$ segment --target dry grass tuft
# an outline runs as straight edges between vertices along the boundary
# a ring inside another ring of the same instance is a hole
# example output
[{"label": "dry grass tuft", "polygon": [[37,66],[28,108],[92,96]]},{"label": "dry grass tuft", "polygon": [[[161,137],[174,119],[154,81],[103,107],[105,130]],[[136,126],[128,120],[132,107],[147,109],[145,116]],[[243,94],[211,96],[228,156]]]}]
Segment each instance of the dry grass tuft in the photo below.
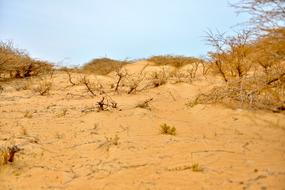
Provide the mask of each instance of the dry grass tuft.
[{"label": "dry grass tuft", "polygon": [[176,134],[176,128],[174,127],[172,127],[164,123],[165,124],[160,125],[160,128],[161,134],[171,135],[175,136]]}]

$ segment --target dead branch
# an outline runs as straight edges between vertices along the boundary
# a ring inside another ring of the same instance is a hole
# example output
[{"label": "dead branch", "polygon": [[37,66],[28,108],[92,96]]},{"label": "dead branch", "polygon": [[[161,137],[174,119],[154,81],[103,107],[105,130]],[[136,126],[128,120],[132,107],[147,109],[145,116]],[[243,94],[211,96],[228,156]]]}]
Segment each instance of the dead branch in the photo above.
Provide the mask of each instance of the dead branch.
[{"label": "dead branch", "polygon": [[90,93],[95,97],[96,95],[90,86],[90,82],[86,77],[85,75],[82,80],[82,82]]},{"label": "dead branch", "polygon": [[72,76],[70,72],[69,72],[67,68],[65,71],[67,73],[69,82],[73,87],[74,85],[75,87],[76,83],[72,81]]},{"label": "dead branch", "polygon": [[110,96],[106,95],[105,95],[101,98],[102,99],[98,101],[97,104],[98,111],[107,111],[111,109],[116,109],[117,107],[117,102],[114,101]]}]

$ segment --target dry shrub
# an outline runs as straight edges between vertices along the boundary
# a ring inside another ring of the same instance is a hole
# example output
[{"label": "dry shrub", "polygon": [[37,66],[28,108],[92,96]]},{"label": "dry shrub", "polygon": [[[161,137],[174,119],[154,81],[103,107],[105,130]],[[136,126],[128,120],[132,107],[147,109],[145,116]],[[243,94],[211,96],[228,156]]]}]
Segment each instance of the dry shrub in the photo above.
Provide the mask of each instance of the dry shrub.
[{"label": "dry shrub", "polygon": [[[197,72],[199,68],[200,63],[192,63],[194,64],[190,64],[186,69],[175,68],[170,74],[170,78],[174,79],[175,82],[192,82],[192,80],[196,78]],[[205,77],[206,73],[206,67],[203,63],[203,74]]]},{"label": "dry shrub", "polygon": [[128,72],[127,70],[122,68],[123,67],[118,67],[120,68],[116,69],[115,74],[117,78],[116,83],[115,81],[115,85],[113,85],[114,87],[115,92],[118,92],[120,86],[122,81],[128,76],[129,76]]},{"label": "dry shrub", "polygon": [[113,71],[115,71],[123,65],[130,63],[127,61],[123,61],[115,60],[107,58],[100,58],[98,59],[94,59],[88,63],[83,66],[83,70],[86,71],[94,73],[100,75],[105,75]]},{"label": "dry shrub", "polygon": [[143,74],[139,74],[141,75],[135,74],[137,75],[131,75],[128,77],[127,77],[124,85],[128,87],[127,94],[131,94],[134,93],[139,90],[140,91],[144,89],[146,87],[143,87],[139,89],[139,88],[141,84],[144,80],[145,79],[145,75]]},{"label": "dry shrub", "polygon": [[95,97],[97,95],[96,92],[101,95],[107,93],[104,90],[104,88],[102,84],[97,81],[93,81],[88,78],[85,76],[83,76],[80,82],[82,84],[86,87],[87,92],[88,92],[93,96]]},{"label": "dry shrub", "polygon": [[29,55],[25,52],[18,49],[14,48],[12,43],[10,42],[0,42],[0,79],[4,79],[23,78],[34,76],[48,72],[51,70],[53,66],[49,63],[45,61],[35,60],[29,57]]},{"label": "dry shrub", "polygon": [[165,68],[163,68],[163,69],[159,71],[155,71],[151,73],[150,78],[150,79],[152,83],[153,87],[156,87],[166,84],[169,77],[169,74],[167,74]]},{"label": "dry shrub", "polygon": [[225,82],[226,82],[232,78],[241,78],[247,75],[252,65],[252,60],[249,58],[254,49],[250,47],[252,42],[251,33],[247,31],[243,31],[239,33],[235,36],[227,36],[223,33],[219,33],[215,34],[210,31],[207,34],[207,42],[215,49],[211,52],[209,52],[210,60],[214,67],[212,67],[214,73],[219,73],[223,78]]},{"label": "dry shrub", "polygon": [[193,106],[197,104],[208,103],[223,103],[226,105],[230,105],[234,107],[241,107],[257,109],[270,110],[276,112],[285,111],[285,62],[281,63],[277,64],[268,71],[268,73],[260,73],[253,76],[247,77],[240,79],[231,80],[223,86],[215,87],[207,94],[201,94],[197,96],[197,98],[189,103],[190,106]]},{"label": "dry shrub", "polygon": [[60,68],[57,70],[65,72],[67,74],[68,78],[68,82],[69,82],[71,86],[75,86],[79,84],[81,82],[76,80],[75,80],[73,76],[71,75],[74,73],[81,73],[81,70],[76,67],[71,68],[65,67],[61,67],[63,68]]},{"label": "dry shrub", "polygon": [[175,136],[176,134],[176,128],[174,126],[170,126],[165,123],[160,125],[160,130],[161,134],[171,135]]},{"label": "dry shrub", "polygon": [[284,28],[279,28],[267,30],[267,34],[260,37],[251,47],[254,50],[251,55],[251,59],[255,61],[254,62],[260,66],[264,69],[264,72],[268,72],[272,66],[281,62],[285,60],[285,28],[283,27]]},{"label": "dry shrub", "polygon": [[200,95],[188,105],[192,106],[198,103],[214,103],[219,102],[229,105],[269,110],[276,112],[281,111],[285,109],[285,34],[285,27],[278,27],[280,28],[269,29],[253,36],[248,32],[245,31],[232,37],[226,37],[222,34],[218,34],[208,33],[208,40],[215,50],[209,53],[211,58],[212,65],[213,70],[220,74],[226,83],[220,87],[216,87],[209,93]]},{"label": "dry shrub", "polygon": [[52,87],[53,82],[51,81],[53,80],[47,79],[39,79],[41,80],[37,83],[36,87],[34,87],[33,91],[37,93],[42,96],[49,95],[50,91]]},{"label": "dry shrub", "polygon": [[13,146],[6,147],[2,147],[0,150],[0,166],[2,166],[14,161],[14,157],[16,153],[20,151],[20,149],[17,145],[13,145]]},{"label": "dry shrub", "polygon": [[123,73],[123,78],[124,76],[122,83],[123,83],[122,86],[124,86],[128,88],[127,91],[128,94],[130,94],[134,93],[139,90],[140,91],[146,88],[146,86],[142,86],[141,84],[144,80],[146,76],[146,73],[145,75],[144,71],[148,66],[148,64],[147,64],[138,72],[140,73],[134,73],[130,74],[125,70]]},{"label": "dry shrub", "polygon": [[186,82],[191,82],[191,78],[189,76],[188,72],[182,71],[179,69],[177,68],[170,73],[170,78],[173,79],[174,79],[175,83]]},{"label": "dry shrub", "polygon": [[117,102],[116,102],[109,96],[105,94],[105,95],[100,98],[102,99],[98,101],[96,105],[97,105],[97,110],[100,111],[110,111],[112,109],[116,109],[117,107]]},{"label": "dry shrub", "polygon": [[160,66],[163,65],[168,65],[173,66],[177,68],[182,67],[186,65],[194,63],[199,63],[204,61],[202,60],[194,57],[178,56],[167,55],[163,55],[161,56],[154,56],[147,59],[147,61],[149,61],[155,63],[155,64]]}]

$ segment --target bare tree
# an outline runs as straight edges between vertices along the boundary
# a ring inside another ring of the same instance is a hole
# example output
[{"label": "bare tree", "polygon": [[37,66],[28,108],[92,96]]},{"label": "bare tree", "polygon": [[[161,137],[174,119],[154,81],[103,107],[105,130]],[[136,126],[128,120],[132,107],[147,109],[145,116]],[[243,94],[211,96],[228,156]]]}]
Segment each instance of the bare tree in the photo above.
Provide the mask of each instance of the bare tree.
[{"label": "bare tree", "polygon": [[283,0],[241,0],[236,4],[232,4],[232,6],[238,10],[238,13],[247,13],[252,16],[249,22],[250,25],[254,24],[253,25],[260,29],[277,28],[275,27],[285,26],[285,1]]}]

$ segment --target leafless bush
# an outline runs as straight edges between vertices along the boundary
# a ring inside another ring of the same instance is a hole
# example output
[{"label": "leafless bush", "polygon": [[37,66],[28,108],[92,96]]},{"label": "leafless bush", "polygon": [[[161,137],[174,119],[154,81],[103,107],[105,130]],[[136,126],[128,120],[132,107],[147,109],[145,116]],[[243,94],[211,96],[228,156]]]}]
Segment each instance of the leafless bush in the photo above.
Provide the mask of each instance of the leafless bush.
[{"label": "leafless bush", "polygon": [[77,83],[73,81],[72,75],[69,69],[63,69],[64,73],[65,71],[68,76],[68,80],[72,87],[73,86],[77,85]]},{"label": "leafless bush", "polygon": [[285,63],[284,63],[277,66],[271,69],[270,74],[265,74],[261,73],[258,75],[248,77],[240,79],[232,80],[225,85],[213,88],[209,93],[205,94],[200,94],[192,101],[187,105],[193,106],[197,104],[204,103],[223,103],[227,105],[231,105],[234,107],[243,107],[248,108],[270,110],[275,112],[279,112],[285,110]]},{"label": "leafless bush", "polygon": [[105,93],[103,85],[97,82],[93,82],[85,76],[83,76],[81,80],[81,82],[86,88],[88,93],[89,92],[92,96],[96,97],[94,96],[97,96],[95,92],[97,91],[99,95],[105,94],[106,92]]},{"label": "leafless bush", "polygon": [[106,95],[102,96],[101,100],[98,101],[97,104],[98,111],[108,111],[112,109],[116,109],[117,107],[117,102],[114,101],[110,96]]},{"label": "leafless bush", "polygon": [[268,28],[284,26],[285,24],[285,1],[283,0],[241,0],[241,1],[237,3],[232,5],[233,7],[237,9],[239,13],[243,13],[244,12],[249,14],[252,16],[249,21],[249,24],[254,26],[258,28],[259,29],[268,29]]},{"label": "leafless bush", "polygon": [[34,90],[34,92],[38,93],[42,96],[48,95],[52,87],[53,82],[51,81],[53,80],[47,79],[40,79],[40,80],[37,85],[33,90]]},{"label": "leafless bush", "polygon": [[155,71],[151,73],[150,79],[152,83],[153,87],[156,87],[166,84],[169,77],[169,74],[167,74],[165,68],[161,68],[163,69],[159,71]]},{"label": "leafless bush", "polygon": [[189,76],[189,72],[188,74],[187,71],[181,71],[181,70],[177,68],[170,73],[170,78],[174,79],[175,81],[175,83],[186,82],[191,82],[191,80]]},{"label": "leafless bush", "polygon": [[120,67],[114,72],[116,72],[117,82],[116,80],[115,87],[115,92],[118,92],[120,86],[122,81],[129,75],[126,69],[124,69],[121,67]]},{"label": "leafless bush", "polygon": [[[145,75],[131,75],[126,79],[127,83],[126,81],[126,86],[129,88],[127,92],[127,94],[131,94],[136,92],[140,86],[140,84],[144,81],[145,77]],[[139,89],[141,90],[144,88]]]}]

